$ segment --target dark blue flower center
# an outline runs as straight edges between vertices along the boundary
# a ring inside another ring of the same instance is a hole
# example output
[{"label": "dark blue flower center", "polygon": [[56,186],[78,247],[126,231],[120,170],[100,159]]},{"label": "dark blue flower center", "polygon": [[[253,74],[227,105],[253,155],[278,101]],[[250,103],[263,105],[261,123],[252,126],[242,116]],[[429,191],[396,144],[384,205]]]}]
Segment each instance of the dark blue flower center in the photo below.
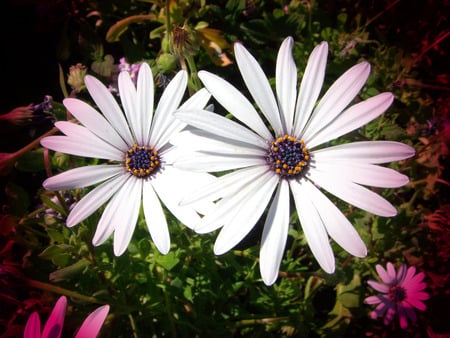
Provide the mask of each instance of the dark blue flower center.
[{"label": "dark blue flower center", "polygon": [[282,136],[284,137],[279,137],[271,143],[271,147],[269,149],[267,157],[267,161],[272,170],[284,178],[293,178],[298,175],[300,175],[306,168],[309,162],[310,156],[308,150],[305,146],[303,140],[299,140],[295,137],[287,135]]},{"label": "dark blue flower center", "polygon": [[403,301],[406,297],[406,293],[405,289],[401,286],[397,284],[394,285],[389,288],[389,297],[392,302],[397,303]]},{"label": "dark blue flower center", "polygon": [[126,170],[135,176],[143,178],[148,176],[154,173],[159,169],[160,165],[160,158],[158,152],[152,147],[140,146],[134,143],[134,146],[127,151],[126,156],[125,162]]}]

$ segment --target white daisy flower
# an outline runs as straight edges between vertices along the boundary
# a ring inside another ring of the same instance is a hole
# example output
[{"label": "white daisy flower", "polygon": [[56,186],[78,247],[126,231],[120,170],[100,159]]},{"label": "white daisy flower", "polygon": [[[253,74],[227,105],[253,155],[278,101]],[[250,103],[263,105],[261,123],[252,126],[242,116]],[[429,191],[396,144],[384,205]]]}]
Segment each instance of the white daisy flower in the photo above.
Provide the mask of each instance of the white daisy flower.
[{"label": "white daisy flower", "polygon": [[393,170],[376,164],[404,159],[414,155],[414,149],[401,143],[385,141],[359,142],[319,148],[327,142],[358,128],[382,114],[393,102],[393,94],[386,92],[346,108],[361,89],[369,76],[370,66],[367,62],[357,64],[344,73],[328,90],[316,105],[324,79],[328,49],[327,43],[323,42],[315,48],[310,57],[297,94],[297,70],[292,55],[293,38],[288,37],[282,44],[278,54],[276,66],[276,98],[263,71],[253,56],[239,43],[235,44],[236,61],[248,89],[264,117],[271,124],[269,129],[252,104],[231,84],[217,76],[205,71],[198,72],[200,79],[216,100],[241,123],[236,122],[206,110],[180,109],[174,116],[196,128],[182,132],[170,142],[178,145],[187,144],[196,151],[174,162],[174,166],[200,172],[216,172],[237,169],[220,177],[216,182],[199,190],[182,201],[182,205],[207,199],[218,199],[217,208],[205,216],[195,229],[198,233],[206,233],[222,227],[214,246],[214,254],[222,254],[230,250],[246,236],[270,204],[264,225],[260,251],[260,271],[265,284],[270,285],[275,282],[287,239],[290,215],[290,196],[292,195],[303,231],[313,254],[324,271],[334,273],[335,262],[328,235],[353,256],[363,257],[367,254],[366,246],[355,229],[338,208],[321,192],[321,188],[355,206],[380,216],[395,216],[397,210],[385,199],[362,185],[378,187],[399,187],[408,183],[408,177]]},{"label": "white daisy flower", "polygon": [[[49,136],[40,141],[43,146],[53,150],[73,155],[107,160],[100,164],[75,168],[44,180],[43,186],[50,190],[65,190],[81,188],[101,183],[82,198],[73,208],[67,218],[67,226],[71,227],[83,221],[107,202],[106,206],[99,221],[93,240],[93,245],[101,245],[114,232],[114,252],[118,257],[126,250],[137,223],[142,199],[143,211],[150,235],[159,251],[164,254],[170,250],[170,240],[168,226],[160,199],[171,213],[187,226],[191,228],[201,219],[197,211],[204,213],[212,204],[202,203],[186,206],[180,206],[180,198],[198,186],[204,185],[214,181],[214,177],[208,174],[188,172],[171,166],[177,150],[167,142],[171,137],[185,127],[184,123],[174,118],[173,113],[179,106],[187,85],[187,72],[181,71],[177,74],[164,91],[154,113],[154,84],[150,67],[144,62],[139,71],[136,87],[132,81],[128,72],[121,72],[118,80],[119,88],[124,114],[113,96],[101,82],[92,76],[85,76],[85,83],[91,96],[103,115],[86,103],[78,99],[68,98],[63,101],[64,105],[82,125],[69,122],[56,122],[56,125],[65,136]],[[198,92],[184,103],[180,108],[187,109],[203,109],[211,95],[205,89]]]}]

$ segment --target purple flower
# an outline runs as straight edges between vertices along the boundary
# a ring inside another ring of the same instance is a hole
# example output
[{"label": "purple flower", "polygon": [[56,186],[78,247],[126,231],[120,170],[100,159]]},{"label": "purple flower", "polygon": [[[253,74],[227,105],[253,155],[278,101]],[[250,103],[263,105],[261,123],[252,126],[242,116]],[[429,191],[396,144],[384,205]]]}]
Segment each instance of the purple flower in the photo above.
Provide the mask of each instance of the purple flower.
[{"label": "purple flower", "polygon": [[416,268],[413,266],[408,268],[403,263],[397,272],[392,263],[388,262],[386,271],[381,265],[376,265],[377,272],[383,283],[377,281],[369,280],[368,283],[372,288],[380,292],[379,295],[367,297],[364,301],[367,304],[379,304],[370,314],[370,318],[384,317],[384,324],[388,326],[397,312],[401,328],[404,329],[408,326],[408,317],[412,323],[416,322],[416,316],[414,308],[423,311],[427,308],[423,301],[430,297],[424,290],[427,285],[423,280],[426,275],[422,272],[416,274]]},{"label": "purple flower", "polygon": [[[62,330],[64,323],[67,301],[66,296],[61,296],[56,303],[41,333],[41,324],[38,312],[33,312],[30,316],[27,322],[24,333],[24,338],[36,338],[40,337],[44,338],[49,337],[61,337]],[[77,333],[75,338],[88,338],[97,336],[109,311],[109,305],[105,305],[98,308],[94,311],[85,319]]]}]

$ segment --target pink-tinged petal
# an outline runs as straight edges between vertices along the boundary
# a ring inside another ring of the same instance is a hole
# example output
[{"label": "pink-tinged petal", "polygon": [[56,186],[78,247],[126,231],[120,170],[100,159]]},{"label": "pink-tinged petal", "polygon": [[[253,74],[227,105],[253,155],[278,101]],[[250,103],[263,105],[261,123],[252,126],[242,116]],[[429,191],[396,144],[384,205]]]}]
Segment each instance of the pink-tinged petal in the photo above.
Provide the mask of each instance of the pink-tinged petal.
[{"label": "pink-tinged petal", "polygon": [[151,237],[155,245],[159,251],[163,254],[167,254],[170,249],[170,236],[166,219],[165,215],[160,202],[150,182],[146,182],[143,186],[143,207],[146,223]]},{"label": "pink-tinged petal", "polygon": [[267,285],[272,285],[277,278],[279,269],[284,252],[288,234],[290,213],[289,210],[289,186],[287,180],[281,180],[271,205],[264,225],[260,249],[260,272],[264,282]]},{"label": "pink-tinged petal", "polygon": [[41,336],[41,325],[39,316],[38,312],[33,312],[29,317],[26,324],[24,331],[24,338],[40,338]]},{"label": "pink-tinged petal", "polygon": [[426,306],[419,298],[424,298],[423,300],[429,299],[428,294],[424,294],[427,296],[419,297],[413,295],[409,295],[409,293],[407,297],[404,301],[405,302],[418,309],[418,310],[425,311],[427,307]]},{"label": "pink-tinged petal", "polygon": [[143,144],[142,130],[141,127],[142,123],[141,119],[142,113],[138,106],[137,91],[128,71],[121,71],[118,77],[118,86],[121,100],[128,124],[134,137],[138,144]]},{"label": "pink-tinged petal", "polygon": [[123,139],[107,120],[92,107],[88,104],[78,99],[72,98],[67,98],[63,100],[64,106],[68,109],[70,113],[76,117],[86,128],[106,142],[123,151],[127,151],[128,147],[126,143]]},{"label": "pink-tinged petal", "polygon": [[414,323],[417,321],[417,317],[414,309],[411,305],[406,302],[402,302],[399,308],[401,307],[405,313],[412,323]]},{"label": "pink-tinged petal", "polygon": [[297,73],[297,69],[292,55],[293,37],[288,37],[283,42],[279,50],[276,63],[276,90],[282,122],[284,129],[284,133],[291,135],[296,101]]},{"label": "pink-tinged petal", "polygon": [[410,299],[422,300],[426,300],[430,298],[430,295],[424,291],[422,291],[423,289],[412,291],[407,289],[407,298]]},{"label": "pink-tinged petal", "polygon": [[310,179],[327,191],[339,198],[357,207],[377,215],[387,217],[391,217],[397,215],[397,210],[385,199],[371,190],[354,183],[344,180],[341,178],[325,174],[316,170],[309,170],[308,177]]},{"label": "pink-tinged petal", "polygon": [[395,281],[396,279],[396,271],[394,265],[390,262],[388,262],[386,266],[388,276],[389,276],[392,281]]},{"label": "pink-tinged petal", "polygon": [[378,317],[383,317],[388,310],[393,308],[395,306],[389,300],[383,297],[382,302],[375,308],[374,313],[376,314],[375,318]]},{"label": "pink-tinged petal", "polygon": [[[404,277],[405,286],[410,284],[411,280],[414,278],[416,271],[416,270],[415,266],[410,266],[407,270],[406,275]],[[424,274],[421,275],[423,276],[422,278],[423,280]]]},{"label": "pink-tinged petal", "polygon": [[294,200],[301,226],[305,235],[308,245],[317,261],[323,270],[328,273],[333,273],[335,269],[335,260],[323,221],[319,213],[310,198],[305,188],[305,184],[309,184],[302,181],[291,180],[289,182]]},{"label": "pink-tinged petal", "polygon": [[56,126],[61,129],[68,136],[50,136],[46,137],[41,140],[41,145],[49,149],[60,152],[78,156],[96,158],[119,161],[123,161],[124,157],[124,152],[110,145],[90,132],[87,128],[68,122],[56,122]]},{"label": "pink-tinged petal", "polygon": [[183,70],[178,72],[165,89],[156,108],[150,133],[150,143],[158,149],[162,147],[167,143],[171,136],[170,130],[180,124],[180,121],[175,118],[173,113],[177,110],[184,95],[186,89],[188,78],[186,71]]},{"label": "pink-tinged petal", "polygon": [[113,127],[125,141],[130,148],[134,143],[129,127],[123,113],[115,99],[111,93],[99,80],[92,76],[86,75],[84,79],[87,88],[94,101],[100,110]]},{"label": "pink-tinged petal", "polygon": [[70,212],[66,221],[66,225],[69,227],[75,226],[77,224],[81,222],[91,215],[116,193],[122,186],[126,179],[130,175],[127,174],[123,175],[119,175],[103,183],[92,190],[79,201],[75,205]]},{"label": "pink-tinged petal", "polygon": [[64,325],[65,314],[66,312],[67,300],[65,296],[61,296],[56,303],[44,327],[42,334],[42,338],[57,338],[61,337],[62,330]]},{"label": "pink-tinged petal", "polygon": [[384,267],[382,267],[379,263],[378,265],[377,263],[376,268],[377,273],[384,283],[388,285],[392,283],[394,280],[387,272]]},{"label": "pink-tinged petal", "polygon": [[401,160],[414,156],[415,152],[414,148],[400,142],[386,141],[359,141],[325,148],[312,152],[316,160],[332,161],[335,160],[345,160],[349,162],[359,162],[377,164]]},{"label": "pink-tinged petal", "polygon": [[394,97],[392,93],[386,92],[370,98],[352,106],[343,112],[334,120],[328,124],[325,124],[322,129],[318,130],[316,134],[310,136],[308,139],[304,138],[304,140],[309,147],[312,148],[346,134],[364,125],[378,117],[387,110],[392,103]]},{"label": "pink-tinged petal", "polygon": [[378,296],[370,296],[364,299],[364,303],[372,305],[374,304],[378,304],[382,302],[383,300]]},{"label": "pink-tinged petal", "polygon": [[367,254],[367,250],[365,245],[358,233],[349,221],[333,203],[309,181],[305,181],[303,185],[305,189],[305,194],[310,197],[311,200],[318,212],[322,220],[324,220],[324,224],[328,234],[332,238],[345,250],[356,257],[365,257]]},{"label": "pink-tinged petal", "polygon": [[134,178],[128,180],[116,195],[118,204],[116,206],[116,211],[112,213],[111,221],[113,221],[115,225],[114,232],[114,252],[115,256],[119,256],[123,254],[127,248],[135,229],[138,220],[140,207],[142,199],[142,190],[143,180]]},{"label": "pink-tinged petal", "polygon": [[109,311],[109,305],[105,305],[98,308],[91,313],[83,322],[75,337],[76,338],[92,338],[97,337],[98,333],[99,333]]},{"label": "pink-tinged petal", "polygon": [[141,117],[141,130],[142,140],[136,140],[142,144],[149,144],[150,130],[152,122],[153,117],[154,99],[154,85],[152,72],[150,66],[146,62],[142,62],[139,67],[139,71],[137,79],[137,104],[140,111]]},{"label": "pink-tinged petal", "polygon": [[113,232],[116,225],[120,224],[119,221],[119,213],[124,213],[124,209],[122,204],[127,198],[126,192],[130,190],[131,184],[129,184],[129,180],[137,180],[135,176],[126,175],[121,182],[120,188],[116,189],[115,187],[116,191],[106,206],[98,223],[96,231],[92,240],[93,245],[97,246],[105,242],[108,238]]},{"label": "pink-tinged petal", "polygon": [[43,183],[43,187],[48,190],[67,190],[85,187],[93,185],[106,180],[118,174],[123,171],[123,165],[94,165],[92,166],[88,166],[72,169],[46,179]]},{"label": "pink-tinged petal", "polygon": [[397,308],[398,315],[400,326],[402,329],[406,329],[408,325],[407,316],[403,307],[404,306],[398,305]]},{"label": "pink-tinged petal", "polygon": [[309,57],[299,90],[294,121],[294,135],[299,137],[304,133],[304,128],[310,117],[321,91],[324,80],[328,53],[328,44],[324,41],[314,48]]},{"label": "pink-tinged petal", "polygon": [[390,303],[392,304],[388,305],[386,312],[384,316],[384,321],[383,321],[385,325],[388,325],[394,318],[396,312],[395,305],[395,304]]},{"label": "pink-tinged petal", "polygon": [[174,114],[177,118],[190,125],[213,134],[232,140],[235,142],[241,142],[249,144],[265,149],[267,148],[267,141],[249,129],[229,119],[214,113],[205,110],[201,111],[192,111],[183,110]]},{"label": "pink-tinged petal", "polygon": [[401,264],[397,271],[396,276],[396,280],[400,282],[400,280],[403,287],[404,287],[405,278],[407,270],[407,268],[406,264]]},{"label": "pink-tinged petal", "polygon": [[371,287],[379,292],[386,293],[388,293],[390,288],[389,287],[388,285],[378,282],[371,280],[369,280],[368,283]]},{"label": "pink-tinged petal", "polygon": [[401,174],[393,169],[372,164],[338,160],[332,162],[321,160],[317,160],[315,163],[315,167],[322,172],[326,173],[327,172],[335,176],[337,176],[355,183],[368,186],[390,188],[400,187],[406,185],[409,181],[408,176]]},{"label": "pink-tinged petal", "polygon": [[283,135],[283,129],[277,104],[275,97],[267,78],[262,69],[254,57],[239,43],[235,43],[234,48],[237,64],[246,85],[250,93],[261,110],[261,111],[273,128],[276,135]]},{"label": "pink-tinged petal", "polygon": [[204,85],[219,103],[237,119],[246,125],[264,139],[269,140],[273,138],[272,135],[265,125],[263,121],[251,103],[233,86],[228,82],[216,75],[205,71],[199,71],[199,77]]},{"label": "pink-tinged petal", "polygon": [[[249,232],[254,226],[265,210],[280,179],[269,171],[261,180],[258,185],[254,182],[252,189],[250,189],[240,205],[236,207],[234,216],[221,230],[215,242],[214,249],[214,254],[219,255],[226,253],[241,241]],[[209,214],[214,214],[210,213],[204,218],[207,218]],[[255,191],[256,186],[259,188]]]},{"label": "pink-tinged petal", "polygon": [[303,136],[304,141],[309,140],[319,131],[335,119],[350,102],[354,99],[365,83],[370,73],[370,64],[365,61],[354,66],[348,70],[341,76],[337,79],[320,100],[305,128]]}]

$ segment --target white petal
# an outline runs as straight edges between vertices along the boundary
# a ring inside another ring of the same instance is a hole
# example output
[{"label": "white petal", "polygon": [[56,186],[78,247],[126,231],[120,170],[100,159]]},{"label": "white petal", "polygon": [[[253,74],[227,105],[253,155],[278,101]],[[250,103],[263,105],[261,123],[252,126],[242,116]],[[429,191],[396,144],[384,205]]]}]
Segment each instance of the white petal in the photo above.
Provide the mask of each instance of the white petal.
[{"label": "white petal", "polygon": [[125,141],[129,147],[133,145],[134,141],[123,113],[118,104],[111,93],[99,80],[92,76],[86,74],[84,81],[87,88],[94,101],[106,118],[114,128]]},{"label": "white petal", "polygon": [[326,174],[328,173],[334,177],[342,178],[344,180],[368,186],[388,188],[397,188],[406,185],[409,181],[408,176],[401,174],[393,169],[371,164],[337,160],[332,162],[324,161],[316,161],[314,165],[317,170]]},{"label": "white petal", "polygon": [[340,77],[332,85],[321,99],[318,105],[314,111],[304,131],[303,138],[306,143],[321,129],[332,121],[335,117],[339,115],[346,106],[354,99],[365,83],[370,73],[370,64],[365,61],[354,66],[348,70]]},{"label": "white petal", "polygon": [[330,237],[334,239],[344,250],[357,257],[365,257],[367,254],[367,250],[365,245],[358,233],[352,225],[339,209],[321,192],[312,184],[308,181],[306,181],[302,184],[305,189],[305,193],[309,196],[320,216]]},{"label": "white petal", "polygon": [[155,245],[159,251],[163,254],[167,254],[170,249],[170,236],[169,232],[166,218],[163,209],[159,200],[154,191],[152,186],[149,182],[145,182],[143,186],[143,207],[146,223],[151,237]]},{"label": "white petal", "polygon": [[165,145],[168,141],[172,133],[167,128],[173,128],[180,124],[180,121],[176,120],[173,114],[177,109],[183,97],[187,84],[187,75],[186,71],[179,71],[166,88],[161,97],[155,112],[153,123],[151,128],[150,143],[158,149]]},{"label": "white petal", "polygon": [[303,130],[306,124],[309,119],[320,93],[324,81],[328,51],[328,46],[327,42],[323,42],[315,47],[309,57],[299,90],[294,120],[294,135],[299,136],[303,134]]},{"label": "white petal", "polygon": [[241,205],[237,206],[232,219],[228,221],[221,230],[215,242],[214,249],[214,254],[219,255],[224,254],[240,242],[249,232],[254,226],[265,210],[279,181],[278,176],[268,172],[265,176],[261,177],[264,179],[253,182],[252,187],[246,196]]},{"label": "white petal", "polygon": [[233,86],[225,80],[214,74],[204,71],[200,71],[198,75],[204,85],[208,90],[221,105],[237,119],[246,125],[264,139],[271,140],[273,137],[261,118],[251,103]]},{"label": "white petal", "polygon": [[[69,122],[63,121],[59,121],[55,123],[55,126],[69,138],[75,142],[79,142],[80,146],[85,145],[91,145],[92,149],[94,144],[96,146],[95,148],[100,148],[104,151],[110,152],[122,160],[124,153],[127,149],[123,150],[112,145],[108,142],[104,141],[100,138],[94,134],[87,128],[80,125]],[[113,158],[107,158],[110,159],[115,159]]]},{"label": "white petal", "polygon": [[284,252],[288,234],[290,213],[289,206],[289,186],[287,180],[281,180],[265,221],[260,250],[260,269],[261,275],[266,285],[272,285],[277,278],[279,269]]},{"label": "white petal", "polygon": [[117,193],[117,201],[118,199],[117,210],[112,214],[116,214],[113,217],[115,223],[114,244],[114,254],[120,257],[127,248],[135,229],[137,223],[142,197],[142,190],[143,180],[141,179],[133,177],[125,183],[123,188]]},{"label": "white petal", "polygon": [[313,148],[316,146],[337,138],[362,126],[375,119],[388,109],[392,103],[394,96],[390,93],[386,92],[373,97],[352,106],[343,112],[333,121],[327,125],[314,136],[310,139],[307,142],[308,147]]},{"label": "white petal", "polygon": [[180,158],[174,162],[174,166],[180,169],[193,171],[196,172],[218,172],[258,165],[266,167],[267,163],[265,159],[259,156],[237,155],[226,155],[228,154],[220,155],[212,155],[208,153],[192,152],[189,156]]},{"label": "white petal", "polygon": [[345,160],[349,162],[360,162],[376,164],[384,163],[401,160],[414,156],[415,152],[414,148],[400,142],[388,141],[362,141],[339,145],[322,149],[312,152],[313,157],[316,161],[323,160],[329,161],[338,160]]},{"label": "white petal", "polygon": [[48,190],[67,190],[85,187],[98,183],[118,174],[123,171],[123,165],[93,165],[73,169],[63,172],[47,179],[43,182],[43,187]]},{"label": "white petal", "polygon": [[66,224],[69,228],[81,222],[91,215],[110,198],[114,194],[120,189],[125,181],[129,175],[120,175],[113,178],[103,183],[91,191],[86,195],[78,202],[75,205],[70,212],[67,219]]},{"label": "white petal", "polygon": [[387,217],[395,216],[397,214],[397,210],[384,198],[372,191],[359,185],[343,179],[337,176],[333,176],[322,173],[316,170],[311,170],[314,168],[310,168],[308,175],[310,179],[329,192],[339,198],[357,207],[377,215]]},{"label": "white petal", "polygon": [[276,65],[276,89],[282,121],[284,128],[284,133],[291,135],[296,99],[297,75],[297,69],[292,55],[293,37],[288,37],[283,42],[278,53]]},{"label": "white petal", "polygon": [[308,244],[315,258],[323,270],[328,273],[333,273],[335,269],[335,261],[334,257],[325,227],[319,213],[312,202],[311,199],[303,185],[305,180],[299,182],[295,180],[289,181],[297,211],[298,216]]},{"label": "white petal", "polygon": [[189,193],[194,191],[195,185],[209,184],[209,182],[212,182],[216,179],[211,175],[186,172],[170,166],[166,166],[163,172],[156,176],[151,182],[158,196],[173,215],[189,228],[193,228],[200,221],[200,217],[196,211],[197,208],[203,210],[210,210],[214,206],[212,201],[201,202],[198,204],[184,205],[180,205],[181,199]]},{"label": "white petal", "polygon": [[190,125],[216,135],[230,139],[254,145],[263,149],[266,149],[267,145],[267,141],[262,138],[249,129],[229,119],[214,113],[204,110],[190,111],[185,110],[175,113],[175,117]]},{"label": "white petal", "polygon": [[206,88],[202,88],[193,95],[182,104],[179,108],[179,110],[189,110],[202,109],[204,108],[211,97],[210,93]]},{"label": "white petal", "polygon": [[274,95],[267,78],[262,69],[254,57],[239,43],[235,43],[234,48],[236,59],[239,69],[249,91],[262,112],[273,128],[276,135],[283,135],[283,130],[278,107]]},{"label": "white petal", "polygon": [[[214,211],[207,214],[203,218],[200,224],[193,229],[197,232],[204,233],[215,230],[235,218],[235,214],[244,214],[246,215],[249,210],[244,210],[247,207],[253,208],[249,211],[258,210],[258,206],[265,208],[269,200],[263,204],[266,197],[271,197],[264,194],[263,186],[270,190],[271,185],[273,185],[272,192],[278,181],[278,177],[268,170],[251,181],[246,181],[245,185],[241,185],[239,189],[232,195],[227,196],[218,202]],[[250,224],[246,221],[239,225],[235,222],[236,226],[248,226],[253,227],[254,223]],[[263,205],[253,206],[252,204],[258,203],[260,200]],[[247,227],[247,231],[251,230]],[[242,172],[240,176],[242,177]]]},{"label": "white petal", "polygon": [[135,139],[138,143],[142,145],[142,131],[141,127],[142,123],[141,118],[141,113],[138,106],[137,94],[135,86],[132,80],[128,71],[121,71],[118,77],[118,86],[121,100],[124,111],[130,128]]},{"label": "white petal", "polygon": [[103,116],[99,114],[96,110],[86,103],[80,100],[73,98],[66,98],[63,102],[65,106],[70,112],[73,115],[87,128],[92,132],[105,141],[117,148],[125,151],[129,148],[125,142],[117,132]]},{"label": "white petal", "polygon": [[187,153],[194,151],[200,151],[232,155],[253,155],[260,154],[260,156],[266,156],[267,151],[249,144],[245,144],[241,142],[237,142],[231,139],[224,138],[199,129],[189,129],[178,133],[171,138],[170,143],[173,145],[183,149]]},{"label": "white petal", "polygon": [[[118,213],[129,213],[121,207],[126,201],[123,200],[126,199],[130,196],[124,196],[124,192],[128,191],[130,187],[129,181],[137,178],[128,175],[124,175],[119,188],[114,186],[110,187],[108,186],[111,192],[114,188],[115,193],[110,200],[106,206],[98,223],[96,231],[92,240],[93,245],[97,246],[105,242],[108,238],[113,232],[117,223],[120,223],[119,217]],[[92,197],[92,203],[97,203]],[[99,199],[103,199],[103,197],[99,195]]]},{"label": "white petal", "polygon": [[142,62],[139,67],[139,71],[137,79],[137,99],[141,122],[141,128],[142,140],[137,140],[140,144],[145,145],[149,145],[150,130],[152,122],[153,115],[154,99],[154,85],[152,72],[150,66],[146,62]]},{"label": "white petal", "polygon": [[205,199],[212,201],[214,201],[220,198],[231,196],[238,192],[243,187],[256,179],[266,172],[268,170],[260,166],[252,166],[254,167],[243,168],[224,175],[218,178],[209,184],[198,186],[198,189],[185,197],[180,201],[182,205],[193,203],[193,202]]},{"label": "white petal", "polygon": [[79,126],[79,127],[84,129],[76,137],[58,136],[50,136],[43,138],[40,142],[42,146],[55,151],[83,157],[98,158],[119,161],[123,161],[124,157],[124,153],[108,144],[89,132],[86,128]]}]

